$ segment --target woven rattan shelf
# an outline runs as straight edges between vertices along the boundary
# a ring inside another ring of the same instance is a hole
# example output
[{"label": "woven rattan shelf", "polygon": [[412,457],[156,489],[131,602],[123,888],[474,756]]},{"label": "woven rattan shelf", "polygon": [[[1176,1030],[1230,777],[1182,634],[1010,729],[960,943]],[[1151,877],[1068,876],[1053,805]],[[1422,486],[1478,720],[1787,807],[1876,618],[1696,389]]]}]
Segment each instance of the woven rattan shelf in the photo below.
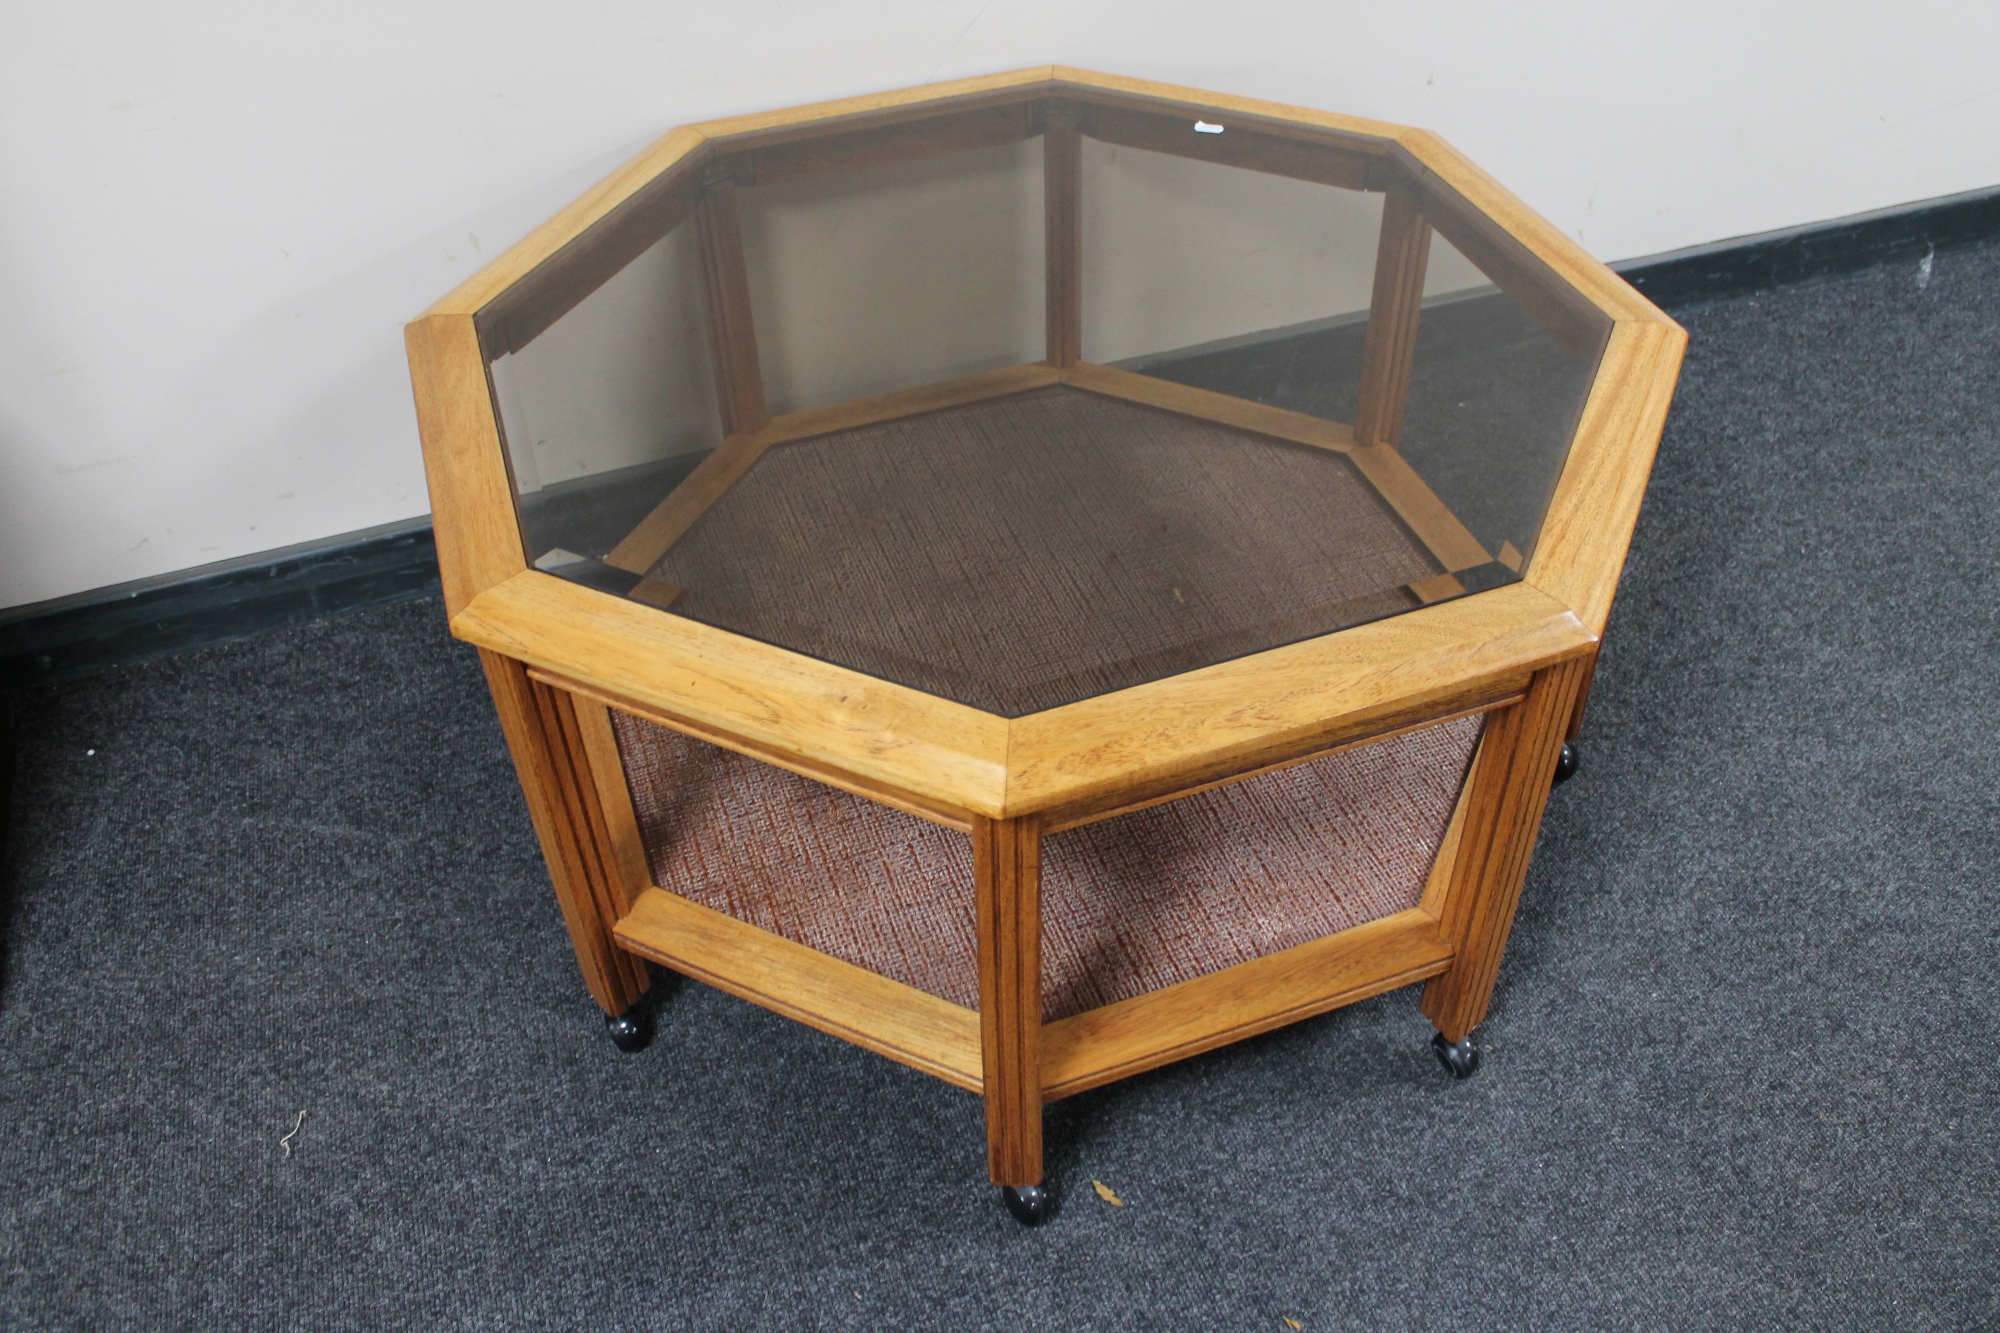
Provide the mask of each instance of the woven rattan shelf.
[{"label": "woven rattan shelf", "polygon": [[1416,981],[1452,1072],[1468,1073],[1548,790],[1574,738],[1685,338],[1662,314],[1433,136],[1398,127],[1058,67],[676,129],[412,323],[407,334],[451,631],[478,646],[585,979],[621,1047],[644,1046],[649,959],[974,1091],[985,1098],[990,1176],[1022,1221],[1042,1220],[1042,1103]]}]

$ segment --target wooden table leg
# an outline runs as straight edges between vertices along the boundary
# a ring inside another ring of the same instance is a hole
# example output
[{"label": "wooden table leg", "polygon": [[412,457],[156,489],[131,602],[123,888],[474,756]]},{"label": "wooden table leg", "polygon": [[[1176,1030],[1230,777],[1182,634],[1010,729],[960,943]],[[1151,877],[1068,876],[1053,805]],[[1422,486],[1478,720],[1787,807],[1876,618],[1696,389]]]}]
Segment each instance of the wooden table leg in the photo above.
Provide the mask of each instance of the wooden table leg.
[{"label": "wooden table leg", "polygon": [[1354,429],[1357,440],[1364,445],[1397,446],[1411,380],[1431,233],[1414,194],[1398,184],[1386,192]]},{"label": "wooden table leg", "polygon": [[1074,105],[1060,102],[1050,105],[1044,137],[1046,359],[1051,366],[1071,367],[1081,359],[1082,186],[1078,110]]},{"label": "wooden table leg", "polygon": [[990,1181],[1010,1188],[1037,1185],[1042,1181],[1042,1105],[1039,1052],[1040,1024],[1039,819],[1032,817],[998,820],[975,817],[973,826],[983,1071]]},{"label": "wooden table leg", "polygon": [[1576,742],[1579,738],[1598,660],[1598,652],[1594,650],[1586,660],[1564,737],[1567,742]]},{"label": "wooden table leg", "polygon": [[609,1017],[625,1016],[645,993],[650,981],[644,963],[615,944],[610,929],[628,908],[615,867],[610,841],[569,695],[529,679],[521,662],[483,649],[480,656],[586,986]]},{"label": "wooden table leg", "polygon": [[734,182],[723,179],[705,188],[695,216],[703,263],[703,289],[719,414],[725,436],[761,429],[769,420],[755,335],[749,284]]},{"label": "wooden table leg", "polygon": [[1460,1043],[1485,1016],[1577,694],[1590,669],[1590,659],[1574,659],[1536,673],[1524,701],[1491,715],[1482,739],[1452,881],[1441,908],[1440,930],[1456,949],[1452,968],[1427,983],[1421,1007],[1448,1043]]}]

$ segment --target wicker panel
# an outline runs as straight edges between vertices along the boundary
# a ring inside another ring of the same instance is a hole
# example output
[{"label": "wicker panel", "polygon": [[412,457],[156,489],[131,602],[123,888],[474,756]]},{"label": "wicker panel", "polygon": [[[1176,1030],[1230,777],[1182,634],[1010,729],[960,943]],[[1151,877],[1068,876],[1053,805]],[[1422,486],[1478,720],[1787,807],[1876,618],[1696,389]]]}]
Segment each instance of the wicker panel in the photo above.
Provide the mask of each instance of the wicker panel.
[{"label": "wicker panel", "polygon": [[1033,712],[1407,610],[1417,604],[1405,586],[1441,571],[1343,456],[1059,386],[774,447],[655,565],[654,577],[683,588],[673,612],[1010,717]]},{"label": "wicker panel", "polygon": [[[1053,836],[1043,851],[1043,1010],[1050,1021],[1253,959],[1417,905],[1479,731],[1472,717]],[[655,882],[665,890],[966,1007],[977,1008],[972,859],[965,836],[614,711],[613,716]]]}]

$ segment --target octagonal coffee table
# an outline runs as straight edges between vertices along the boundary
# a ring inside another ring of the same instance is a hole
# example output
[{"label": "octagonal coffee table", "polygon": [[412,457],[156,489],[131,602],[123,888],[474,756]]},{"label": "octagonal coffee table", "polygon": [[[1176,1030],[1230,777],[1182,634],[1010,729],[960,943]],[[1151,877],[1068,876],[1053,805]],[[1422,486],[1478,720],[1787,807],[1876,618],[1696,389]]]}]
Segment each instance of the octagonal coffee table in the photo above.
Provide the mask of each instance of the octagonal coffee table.
[{"label": "octagonal coffee table", "polygon": [[1592,668],[1685,344],[1674,323],[1432,135],[1389,125],[1056,67],[687,127],[670,133],[411,324],[408,339],[451,631],[478,646],[586,983],[622,1048],[645,1045],[648,959],[984,1095],[990,1176],[1022,1221],[1044,1218],[1043,1103],[1417,981],[1446,1067],[1467,1075],[1551,781],[1571,764]]}]

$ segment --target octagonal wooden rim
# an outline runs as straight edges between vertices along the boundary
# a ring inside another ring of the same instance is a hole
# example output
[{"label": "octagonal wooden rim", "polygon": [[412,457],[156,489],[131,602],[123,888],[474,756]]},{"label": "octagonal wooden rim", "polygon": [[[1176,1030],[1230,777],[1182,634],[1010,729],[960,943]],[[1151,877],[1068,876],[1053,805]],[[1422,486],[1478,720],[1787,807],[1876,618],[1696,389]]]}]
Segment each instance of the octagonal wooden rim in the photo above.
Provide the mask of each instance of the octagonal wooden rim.
[{"label": "octagonal wooden rim", "polygon": [[[1684,331],[1638,293],[1435,135],[1395,125],[1062,67],[1046,67],[681,127],[668,133],[433,306],[406,329],[445,596],[454,635],[528,664],[537,677],[952,826],[1037,812],[1053,828],[1447,717],[1517,700],[1534,670],[1593,652],[1608,615],[1685,346]],[[1148,113],[1220,120],[1236,134],[1204,145],[1205,155],[1262,154],[1239,164],[1359,188],[1382,188],[1389,175],[1418,194],[1426,220],[1548,325],[1609,323],[1596,376],[1523,581],[1013,720],[578,586],[528,568],[518,529],[486,361],[531,339],[691,209],[705,178],[720,169],[762,184],[910,155],[897,137],[921,122],[947,150],[1027,137],[1040,107],[1057,98],[1090,106],[1120,140],[1147,147]]]}]

